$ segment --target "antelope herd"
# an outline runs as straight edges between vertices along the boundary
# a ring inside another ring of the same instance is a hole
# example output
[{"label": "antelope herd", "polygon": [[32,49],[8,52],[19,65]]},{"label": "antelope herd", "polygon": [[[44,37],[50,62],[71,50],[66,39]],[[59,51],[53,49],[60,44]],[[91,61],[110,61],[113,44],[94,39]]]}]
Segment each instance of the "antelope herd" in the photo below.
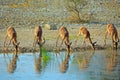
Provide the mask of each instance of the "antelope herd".
[{"label": "antelope herd", "polygon": [[[59,47],[59,51],[61,48],[63,43],[65,43],[66,47],[66,49],[69,53],[70,51],[72,42],[70,42],[69,37],[69,33],[66,27],[62,26],[63,27],[60,27],[58,31],[58,35],[56,39],[56,48],[58,44],[58,40],[60,36],[62,39],[62,41]],[[119,40],[118,35],[117,29],[115,28],[114,24],[108,24],[107,27],[105,34],[104,38],[105,36],[104,42],[104,46],[106,45],[106,41],[107,33],[109,33],[111,37],[113,46],[112,47],[116,49],[117,49]],[[4,48],[6,43],[6,38],[9,37],[10,39],[10,41],[7,47],[8,48],[12,41],[13,46],[14,44],[15,51],[18,51],[19,46],[20,42],[17,42],[17,33],[14,28],[10,26],[10,27],[7,28],[7,31],[6,36],[4,42]],[[33,46],[37,46],[35,45],[38,44],[40,46],[44,44],[45,42],[45,38],[42,37],[43,32],[41,27],[40,26],[36,26],[34,30],[34,39]],[[86,27],[80,27],[79,31],[77,35],[77,40],[79,36],[79,35],[83,36],[83,42],[85,45],[85,41],[88,40],[90,44],[92,49],[95,50],[95,46],[94,46],[96,42],[93,43],[90,36],[90,32],[88,31]],[[74,41],[77,42],[77,41],[78,40]]]}]

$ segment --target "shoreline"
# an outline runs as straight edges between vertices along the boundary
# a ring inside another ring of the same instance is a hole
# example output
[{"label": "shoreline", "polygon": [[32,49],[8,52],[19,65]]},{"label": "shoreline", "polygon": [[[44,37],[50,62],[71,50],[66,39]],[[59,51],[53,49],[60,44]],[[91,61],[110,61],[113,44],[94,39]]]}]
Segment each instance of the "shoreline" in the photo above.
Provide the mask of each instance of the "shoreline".
[{"label": "shoreline", "polygon": [[[29,53],[34,52],[32,53],[36,52],[39,52],[39,48],[38,47],[34,49],[33,47],[20,47],[20,51],[19,49],[18,53],[27,53],[31,52]],[[81,51],[92,50],[90,46],[82,47],[83,46],[78,47],[74,47],[74,49],[72,45],[72,51],[70,52],[76,52],[77,50],[77,52]],[[113,48],[109,45],[108,45],[105,47],[104,47],[100,45],[96,45],[95,48],[95,50],[108,50]],[[60,51],[56,51],[58,50],[53,47],[54,46],[49,47],[43,46],[43,49],[48,52],[53,52],[57,53]],[[13,48],[9,48],[9,49],[5,51],[2,46],[1,48],[0,46],[0,53],[10,53],[14,52],[14,49]],[[66,51],[65,47],[62,47],[61,51]],[[118,48],[119,49],[120,49],[119,45]]]}]

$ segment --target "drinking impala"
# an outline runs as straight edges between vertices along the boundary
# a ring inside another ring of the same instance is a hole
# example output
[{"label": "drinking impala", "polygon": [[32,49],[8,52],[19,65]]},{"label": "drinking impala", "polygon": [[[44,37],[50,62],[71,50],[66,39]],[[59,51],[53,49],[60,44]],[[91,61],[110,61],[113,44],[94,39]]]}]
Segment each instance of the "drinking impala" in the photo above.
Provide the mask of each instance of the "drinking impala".
[{"label": "drinking impala", "polygon": [[36,44],[37,44],[41,46],[42,45],[45,43],[45,38],[42,39],[42,34],[43,32],[41,26],[36,26],[34,30],[34,41],[33,45],[35,48]]},{"label": "drinking impala", "polygon": [[62,39],[61,46],[60,44],[59,51],[63,43],[64,42],[67,48],[68,54],[70,51],[70,47],[71,49],[70,45],[71,47],[72,41],[70,44],[69,37],[69,33],[66,27],[60,27],[59,32],[58,30],[58,35],[56,41],[56,48],[57,46],[57,45],[59,37],[63,38]]},{"label": "drinking impala", "polygon": [[[85,45],[85,40],[88,39],[90,43],[92,49],[94,50],[94,48],[95,50],[94,45],[96,42],[92,43],[92,41],[90,37],[90,33],[87,29],[86,27],[80,27],[79,31],[77,35],[77,40],[78,39],[79,35],[82,35],[83,37],[83,42]],[[76,39],[76,43],[77,41]]]},{"label": "drinking impala", "polygon": [[107,34],[109,34],[112,40],[112,47],[116,49],[117,49],[118,43],[119,41],[117,29],[115,28],[114,24],[107,24],[107,26],[105,34],[105,39],[104,40],[105,44],[103,45],[106,45],[106,40]]},{"label": "drinking impala", "polygon": [[11,38],[10,39],[10,41],[7,47],[8,48],[11,43],[12,42],[15,48],[15,51],[18,51],[18,49],[20,42],[17,42],[17,34],[14,28],[10,26],[7,28],[6,38],[5,36],[4,44],[4,48],[5,46],[7,37]]}]

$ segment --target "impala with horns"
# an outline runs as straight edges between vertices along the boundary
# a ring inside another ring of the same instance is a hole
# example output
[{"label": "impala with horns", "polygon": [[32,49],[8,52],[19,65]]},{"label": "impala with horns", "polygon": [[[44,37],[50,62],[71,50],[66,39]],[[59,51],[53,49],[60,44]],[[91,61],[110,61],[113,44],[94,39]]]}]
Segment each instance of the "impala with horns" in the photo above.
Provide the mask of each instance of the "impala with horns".
[{"label": "impala with horns", "polygon": [[37,43],[40,47],[41,46],[45,43],[45,38],[42,39],[42,32],[43,34],[41,26],[36,26],[34,30],[34,41],[33,46],[36,46]]},{"label": "impala with horns", "polygon": [[11,43],[12,42],[15,48],[15,51],[18,51],[19,46],[20,42],[17,42],[17,34],[14,28],[10,26],[7,28],[6,38],[5,36],[4,44],[4,48],[5,46],[7,37],[11,38],[10,39],[10,41],[7,47],[8,48]]},{"label": "impala with horns", "polygon": [[59,37],[63,38],[62,39],[61,46],[60,44],[59,50],[60,50],[63,43],[64,42],[67,48],[68,54],[70,51],[71,47],[70,47],[72,43],[72,42],[69,41],[69,33],[66,27],[60,27],[59,32],[58,30],[58,35],[56,41],[56,48],[57,46],[57,45]]},{"label": "impala with horns", "polygon": [[107,24],[107,26],[105,34],[105,39],[104,40],[105,44],[103,45],[106,45],[106,39],[108,32],[112,40],[112,47],[116,49],[117,49],[118,43],[119,41],[117,29],[115,28],[114,24]]},{"label": "impala with horns", "polygon": [[[90,43],[92,49],[94,50],[95,49],[94,46],[96,43],[97,42],[92,43],[92,41],[90,37],[90,32],[86,29],[88,28],[81,26],[83,27],[80,27],[77,37],[78,40],[79,35],[82,35],[83,37],[83,42],[85,45],[85,40],[87,40],[88,39]],[[77,40],[76,41],[77,43]]]}]

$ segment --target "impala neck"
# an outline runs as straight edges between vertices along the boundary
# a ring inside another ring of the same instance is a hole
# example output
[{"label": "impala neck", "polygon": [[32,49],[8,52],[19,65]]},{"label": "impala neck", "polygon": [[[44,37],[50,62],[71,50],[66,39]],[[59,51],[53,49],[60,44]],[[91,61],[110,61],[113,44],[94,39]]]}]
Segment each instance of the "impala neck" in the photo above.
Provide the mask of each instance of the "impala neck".
[{"label": "impala neck", "polygon": [[69,38],[70,37],[66,38],[66,45],[69,45],[70,41],[69,43]]},{"label": "impala neck", "polygon": [[18,45],[20,44],[18,44],[16,39],[13,39],[13,44],[15,47],[16,52],[18,52]]},{"label": "impala neck", "polygon": [[13,45],[17,45],[17,40],[15,39],[13,39]]}]

